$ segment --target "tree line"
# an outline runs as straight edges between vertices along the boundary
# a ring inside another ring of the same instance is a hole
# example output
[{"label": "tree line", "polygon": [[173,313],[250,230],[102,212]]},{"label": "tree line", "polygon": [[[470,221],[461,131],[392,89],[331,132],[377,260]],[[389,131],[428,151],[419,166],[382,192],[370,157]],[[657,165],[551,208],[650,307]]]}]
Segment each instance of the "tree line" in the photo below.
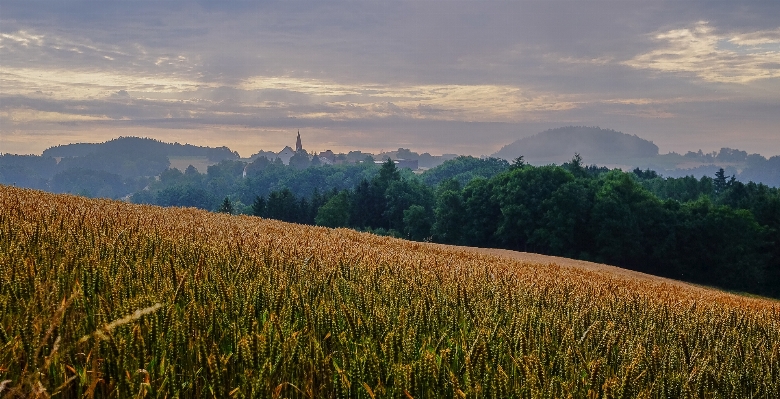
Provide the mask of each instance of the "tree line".
[{"label": "tree line", "polygon": [[93,197],[121,198],[144,188],[156,177],[170,168],[169,156],[195,156],[204,157],[213,162],[238,159],[239,155],[226,147],[212,148],[175,143],[171,144],[147,138],[121,137],[102,143],[81,143],[56,146],[45,150],[41,156],[4,154],[0,156],[0,184],[5,184],[38,189],[59,193],[70,193]]},{"label": "tree line", "polygon": [[[450,161],[419,176],[396,168],[392,162],[386,162],[372,173],[352,174],[352,187],[315,187],[309,192],[282,187],[255,196],[249,205],[242,206],[244,213],[298,223],[350,228],[414,240],[471,246],[504,248],[612,264],[633,270],[726,289],[780,297],[780,191],[761,184],[739,182],[720,171],[713,177],[664,178],[650,170],[623,171],[584,165],[578,156],[563,165],[531,166],[518,159],[511,165],[501,160],[463,157]],[[241,208],[240,195],[226,195],[220,205],[238,203]]]}]

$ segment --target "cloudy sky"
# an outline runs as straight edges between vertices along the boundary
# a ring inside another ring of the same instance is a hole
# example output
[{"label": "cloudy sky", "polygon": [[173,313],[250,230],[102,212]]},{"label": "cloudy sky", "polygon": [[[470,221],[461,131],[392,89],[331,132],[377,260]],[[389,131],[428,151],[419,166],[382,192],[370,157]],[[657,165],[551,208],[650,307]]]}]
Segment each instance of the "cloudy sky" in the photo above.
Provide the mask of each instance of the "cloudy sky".
[{"label": "cloudy sky", "polygon": [[769,156],[780,154],[780,2],[776,1],[481,1],[341,2],[337,1],[235,2],[126,1],[122,2],[0,1],[0,152],[37,154],[51,145],[73,142],[96,142],[131,135],[210,146],[226,145],[246,156],[261,149],[276,151],[293,143],[298,128],[309,151],[390,150],[402,147],[434,153],[491,154],[505,144],[550,128],[571,125],[601,126],[653,140],[663,152],[733,147]]}]

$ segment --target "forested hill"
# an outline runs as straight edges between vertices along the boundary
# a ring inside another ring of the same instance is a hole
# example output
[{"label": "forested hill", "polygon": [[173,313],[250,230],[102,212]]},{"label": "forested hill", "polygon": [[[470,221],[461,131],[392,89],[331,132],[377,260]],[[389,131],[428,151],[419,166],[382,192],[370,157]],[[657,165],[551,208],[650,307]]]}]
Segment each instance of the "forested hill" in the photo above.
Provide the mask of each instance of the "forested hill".
[{"label": "forested hill", "polygon": [[608,163],[627,158],[649,158],[658,155],[659,148],[651,142],[638,137],[613,130],[603,129],[597,127],[569,126],[545,131],[529,137],[523,138],[505,146],[492,156],[512,160],[522,155],[526,161],[534,164],[563,163],[570,159],[574,153],[578,153],[590,162],[597,163]]},{"label": "forested hill", "polygon": [[145,187],[158,176],[170,168],[172,157],[207,159],[211,164],[223,161],[232,161],[239,158],[239,154],[226,147],[214,148],[175,143],[165,143],[154,139],[131,137],[121,137],[102,143],[81,143],[56,146],[45,150],[41,156],[4,154],[0,156],[0,184],[14,185],[56,192],[78,193],[90,196],[119,198]]},{"label": "forested hill", "polygon": [[228,159],[239,159],[239,154],[224,146],[216,148],[197,146],[189,144],[167,143],[148,138],[128,137],[120,137],[103,143],[79,143],[62,145],[51,147],[45,150],[42,155],[46,157],[81,157],[93,154],[111,155],[118,154],[138,154],[166,156],[190,156],[207,157],[212,161],[217,162]]}]

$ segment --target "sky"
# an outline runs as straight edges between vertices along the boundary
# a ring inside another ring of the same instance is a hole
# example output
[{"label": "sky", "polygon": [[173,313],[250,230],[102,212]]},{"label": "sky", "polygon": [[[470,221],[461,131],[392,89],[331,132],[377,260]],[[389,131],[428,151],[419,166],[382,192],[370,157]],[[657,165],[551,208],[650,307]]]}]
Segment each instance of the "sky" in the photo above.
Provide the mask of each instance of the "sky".
[{"label": "sky", "polygon": [[490,155],[507,144],[550,128],[572,125],[613,129],[654,141],[662,152],[710,151],[729,147],[769,156],[780,154],[780,2],[776,1],[395,1],[331,1],[239,2],[127,1],[105,2],[0,0],[0,153],[39,154],[50,146],[74,142],[100,142],[121,136],[150,137],[164,141],[229,147],[246,157],[260,150],[277,151],[294,143],[298,129],[308,152],[360,150],[374,152],[408,148],[418,152]]}]

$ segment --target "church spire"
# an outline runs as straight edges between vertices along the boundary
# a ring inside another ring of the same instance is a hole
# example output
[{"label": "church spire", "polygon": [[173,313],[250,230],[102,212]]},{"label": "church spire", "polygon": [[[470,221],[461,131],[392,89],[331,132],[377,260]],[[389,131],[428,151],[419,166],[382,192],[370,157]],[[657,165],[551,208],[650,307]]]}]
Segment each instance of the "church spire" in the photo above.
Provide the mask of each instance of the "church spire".
[{"label": "church spire", "polygon": [[298,129],[298,133],[296,143],[296,152],[298,152],[302,151],[302,146],[300,134],[300,132]]}]

